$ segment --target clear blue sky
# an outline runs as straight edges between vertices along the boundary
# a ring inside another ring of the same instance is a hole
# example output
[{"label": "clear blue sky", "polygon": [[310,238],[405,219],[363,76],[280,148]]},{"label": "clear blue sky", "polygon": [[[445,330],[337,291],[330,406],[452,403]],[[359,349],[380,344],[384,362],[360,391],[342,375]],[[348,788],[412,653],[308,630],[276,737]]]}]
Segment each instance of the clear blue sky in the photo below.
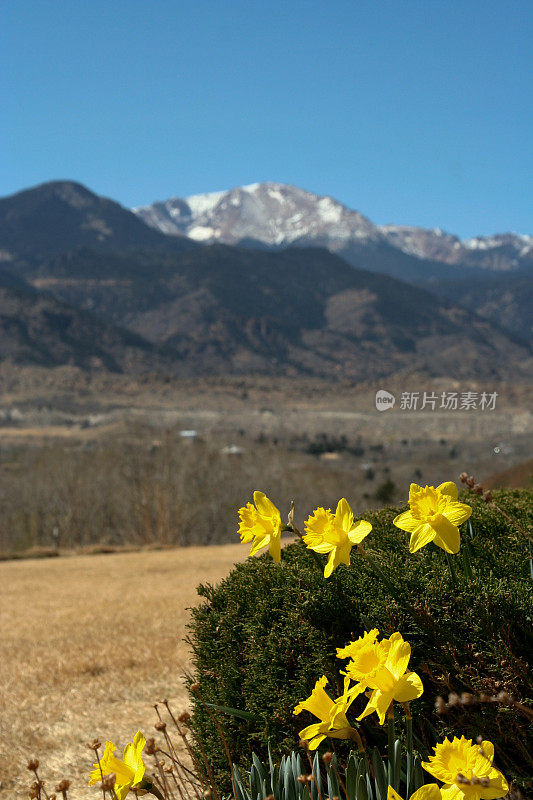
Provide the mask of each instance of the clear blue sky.
[{"label": "clear blue sky", "polygon": [[2,0],[0,29],[2,116],[1,196],[52,179],[71,178],[128,206],[266,180],[291,183],[338,199],[379,223],[392,222],[442,228],[467,236],[511,230],[533,234],[533,80],[533,3],[529,0],[281,0],[154,0]]}]

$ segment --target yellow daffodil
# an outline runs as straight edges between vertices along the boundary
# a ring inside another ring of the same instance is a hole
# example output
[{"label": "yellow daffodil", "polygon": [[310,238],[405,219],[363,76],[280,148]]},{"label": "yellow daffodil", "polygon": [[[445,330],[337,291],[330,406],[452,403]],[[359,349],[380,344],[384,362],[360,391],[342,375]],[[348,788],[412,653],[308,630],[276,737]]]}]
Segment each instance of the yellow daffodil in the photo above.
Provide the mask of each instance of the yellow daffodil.
[{"label": "yellow daffodil", "polygon": [[354,523],[354,517],[348,501],[343,498],[338,503],[335,515],[329,509],[317,508],[305,523],[306,535],[302,538],[309,548],[319,553],[325,554],[329,553],[329,558],[324,571],[324,577],[329,577],[335,568],[340,564],[350,565],[350,552],[353,545],[361,543],[373,528],[369,522],[362,520]]},{"label": "yellow daffodil", "polygon": [[144,778],[145,768],[141,754],[147,741],[144,736],[139,730],[135,735],[133,742],[126,744],[122,761],[114,755],[116,747],[110,740],[106,742],[104,753],[99,764],[93,764],[93,769],[90,774],[89,787],[101,781],[102,777],[114,773],[116,777],[116,782],[114,788],[118,800],[123,800],[132,788],[138,786]]},{"label": "yellow daffodil", "polygon": [[491,800],[504,797],[508,791],[508,785],[502,773],[493,766],[494,746],[490,741],[483,741],[480,745],[462,736],[460,739],[456,737],[451,741],[446,738],[434,747],[435,754],[429,757],[429,761],[421,763],[424,769],[444,784],[441,790],[443,800]]},{"label": "yellow daffodil", "polygon": [[457,553],[460,548],[460,535],[458,526],[467,520],[473,511],[469,505],[457,501],[458,493],[456,485],[452,482],[441,483],[438,487],[428,486],[423,487],[411,483],[409,494],[409,501],[410,509],[397,516],[393,522],[400,529],[411,533],[410,544],[410,551],[412,554],[431,541],[449,553]]},{"label": "yellow daffodil", "polygon": [[369,679],[386,661],[391,641],[387,640],[377,643],[378,629],[373,629],[345,647],[337,649],[337,658],[351,658],[346,667],[346,671],[341,673],[357,683],[349,691],[350,697],[354,697],[363,692],[367,688]]},{"label": "yellow daffodil", "polygon": [[[437,784],[426,784],[411,795],[410,800],[442,800],[443,796],[440,789]],[[387,800],[402,800],[399,794],[390,786],[388,786]]]},{"label": "yellow daffodil", "polygon": [[263,548],[269,546],[269,551],[275,562],[279,562],[281,557],[281,517],[279,511],[263,492],[254,491],[254,505],[249,503],[239,510],[240,523],[238,531],[242,542],[254,541],[249,555],[253,555]]},{"label": "yellow daffodil", "polygon": [[394,700],[401,702],[408,702],[421,696],[423,692],[423,687],[420,677],[414,672],[406,672],[411,653],[411,646],[403,638],[400,633],[396,632],[383,643],[388,649],[384,662],[380,664],[375,671],[366,678],[367,685],[372,691],[367,706],[357,720],[362,719],[375,711],[378,715],[380,724],[384,724],[387,710]]},{"label": "yellow daffodil", "polygon": [[335,701],[331,699],[324,689],[328,682],[326,677],[322,676],[316,683],[311,696],[297,705],[293,713],[297,715],[304,710],[308,711],[318,718],[321,722],[312,724],[300,731],[299,735],[301,739],[308,740],[310,750],[315,750],[326,737],[344,739],[350,739],[354,730],[346,718],[346,713],[352,701],[347,695],[348,680],[345,679],[344,694]]}]

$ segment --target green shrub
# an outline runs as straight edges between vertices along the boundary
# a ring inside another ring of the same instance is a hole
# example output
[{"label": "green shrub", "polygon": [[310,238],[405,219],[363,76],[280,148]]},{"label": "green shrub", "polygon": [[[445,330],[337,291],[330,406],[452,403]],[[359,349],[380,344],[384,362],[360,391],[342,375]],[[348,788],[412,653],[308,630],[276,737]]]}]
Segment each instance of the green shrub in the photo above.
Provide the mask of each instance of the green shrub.
[{"label": "green shrub", "polygon": [[[533,584],[529,576],[528,546],[525,537],[499,513],[470,492],[465,500],[475,508],[471,519],[473,539],[463,525],[461,554],[469,550],[474,578],[468,580],[459,565],[454,586],[443,551],[430,544],[412,556],[408,549],[408,537],[391,523],[399,509],[388,508],[364,515],[374,526],[365,544],[396,589],[393,594],[373,573],[368,561],[353,548],[351,567],[339,566],[326,581],[301,541],[284,548],[281,563],[276,565],[267,554],[239,564],[219,586],[202,585],[197,589],[204,602],[191,613],[190,638],[194,660],[194,675],[189,679],[199,683],[201,697],[206,702],[251,712],[252,720],[219,713],[234,762],[247,765],[254,751],[264,760],[269,740],[275,758],[293,750],[300,729],[316,720],[306,713],[296,717],[291,714],[296,703],[309,695],[317,679],[324,673],[330,681],[330,692],[342,693],[338,670],[346,663],[335,658],[336,650],[376,626],[384,637],[398,630],[412,646],[410,668],[421,674],[425,694],[411,704],[417,748],[423,754],[446,734],[475,738],[479,734],[495,743],[497,765],[510,778],[515,777],[525,787],[532,772],[533,739],[527,718],[515,705],[498,702],[476,703],[469,695],[506,693],[525,705],[533,699],[533,678],[528,670],[533,658]],[[228,778],[226,758],[219,735],[197,694],[192,694],[193,728],[222,783]],[[530,525],[533,492],[515,490],[497,493],[494,500],[524,528]],[[374,715],[365,719],[360,730],[367,743],[385,749],[386,733]],[[436,714],[435,699],[452,693],[468,693],[442,715]],[[352,719],[364,708],[365,696],[354,701]],[[338,754],[343,755],[343,743],[335,742]]]}]

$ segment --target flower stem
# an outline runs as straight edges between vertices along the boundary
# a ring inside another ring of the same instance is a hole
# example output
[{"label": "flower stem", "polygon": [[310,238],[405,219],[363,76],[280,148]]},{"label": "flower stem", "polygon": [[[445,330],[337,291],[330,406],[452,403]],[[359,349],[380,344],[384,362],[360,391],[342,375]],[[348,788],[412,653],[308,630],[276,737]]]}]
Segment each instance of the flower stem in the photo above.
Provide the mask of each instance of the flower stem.
[{"label": "flower stem", "polygon": [[407,702],[402,703],[405,712],[406,728],[406,739],[407,761],[407,772],[406,777],[407,781],[406,792],[406,797],[409,797],[411,793],[411,785],[413,782],[413,743],[412,720],[409,703]]},{"label": "flower stem", "polygon": [[388,744],[388,783],[393,786],[395,772],[394,765],[394,751],[395,733],[394,710],[393,703],[392,701],[387,711]]},{"label": "flower stem", "polygon": [[456,589],[457,585],[457,580],[456,575],[455,568],[453,564],[453,561],[449,553],[445,552],[446,559],[447,561],[451,576],[453,585]]}]

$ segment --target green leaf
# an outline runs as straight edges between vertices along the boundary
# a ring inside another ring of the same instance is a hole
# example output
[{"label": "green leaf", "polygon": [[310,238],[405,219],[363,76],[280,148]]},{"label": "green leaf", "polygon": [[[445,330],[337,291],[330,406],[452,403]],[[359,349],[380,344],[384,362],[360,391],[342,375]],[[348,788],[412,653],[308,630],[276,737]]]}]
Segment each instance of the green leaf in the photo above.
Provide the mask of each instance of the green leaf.
[{"label": "green leaf", "polygon": [[374,769],[376,788],[376,792],[379,800],[386,800],[387,796],[388,783],[387,782],[387,772],[382,758],[377,747],[375,747],[372,752],[372,761]]},{"label": "green leaf", "polygon": [[210,707],[217,711],[231,715],[242,719],[249,720],[255,720],[255,716],[250,712],[238,709],[228,707],[224,706],[220,706],[210,702],[207,702],[204,704]]},{"label": "green leaf", "polygon": [[358,759],[354,752],[351,750],[348,760],[345,773],[345,783],[347,796],[347,800],[356,800],[358,773]]}]

